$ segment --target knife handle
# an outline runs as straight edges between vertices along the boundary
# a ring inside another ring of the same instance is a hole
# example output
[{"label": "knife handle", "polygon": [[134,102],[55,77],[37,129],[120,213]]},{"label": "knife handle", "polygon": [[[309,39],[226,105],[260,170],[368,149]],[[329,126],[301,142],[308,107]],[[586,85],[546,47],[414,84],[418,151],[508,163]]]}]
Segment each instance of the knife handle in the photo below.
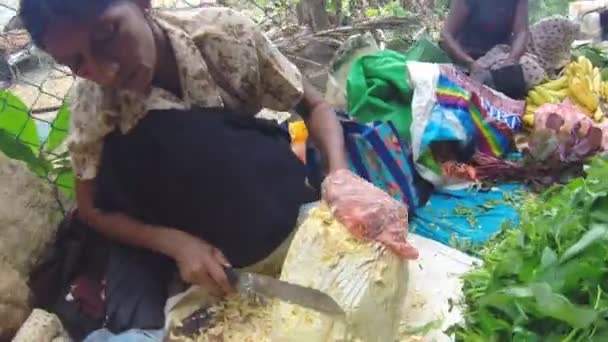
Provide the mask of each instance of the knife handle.
[{"label": "knife handle", "polygon": [[223,266],[225,272],[229,282],[232,287],[236,288],[238,284],[239,279],[239,275],[237,271],[233,268],[229,266]]}]

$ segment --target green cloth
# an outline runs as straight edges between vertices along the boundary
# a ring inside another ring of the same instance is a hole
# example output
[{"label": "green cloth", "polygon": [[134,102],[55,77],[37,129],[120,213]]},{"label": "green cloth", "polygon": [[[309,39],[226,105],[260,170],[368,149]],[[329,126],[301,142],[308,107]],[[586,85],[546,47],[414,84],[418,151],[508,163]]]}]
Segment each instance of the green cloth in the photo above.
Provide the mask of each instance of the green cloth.
[{"label": "green cloth", "polygon": [[375,121],[392,121],[399,133],[401,138],[408,142],[410,141],[410,128],[412,121],[411,104],[413,90],[409,83],[406,65],[406,61],[416,61],[436,63],[449,63],[450,61],[446,54],[427,38],[422,38],[409,50],[404,54],[389,50],[383,50],[369,55],[363,56],[353,63],[349,75],[347,86],[347,99],[349,114],[358,121],[364,123]]}]

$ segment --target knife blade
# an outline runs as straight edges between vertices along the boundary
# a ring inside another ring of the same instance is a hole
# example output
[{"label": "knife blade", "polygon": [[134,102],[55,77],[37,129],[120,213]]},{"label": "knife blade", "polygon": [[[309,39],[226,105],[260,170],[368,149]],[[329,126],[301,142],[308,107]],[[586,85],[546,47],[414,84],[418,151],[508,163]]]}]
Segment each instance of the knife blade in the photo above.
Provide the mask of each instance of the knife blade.
[{"label": "knife blade", "polygon": [[276,298],[286,302],[304,307],[333,316],[342,316],[345,314],[341,307],[328,295],[318,290],[290,283],[259,274],[241,271],[228,267],[224,267],[227,276],[230,283],[234,287],[241,293],[248,295],[253,293],[268,298]]}]

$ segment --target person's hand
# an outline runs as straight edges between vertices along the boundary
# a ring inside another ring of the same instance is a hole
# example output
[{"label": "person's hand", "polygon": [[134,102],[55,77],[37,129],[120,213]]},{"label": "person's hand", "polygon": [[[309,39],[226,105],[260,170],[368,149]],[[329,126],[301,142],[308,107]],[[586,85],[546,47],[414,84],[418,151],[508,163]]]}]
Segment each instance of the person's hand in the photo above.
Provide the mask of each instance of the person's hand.
[{"label": "person's hand", "polygon": [[479,76],[480,75],[484,73],[487,69],[477,61],[473,61],[475,62],[470,63],[469,68],[469,73],[471,77]]},{"label": "person's hand", "polygon": [[231,265],[221,251],[204,241],[193,236],[184,233],[176,241],[178,247],[173,257],[178,267],[182,280],[189,284],[200,286],[208,291],[212,296],[221,297],[233,291],[223,267]]},{"label": "person's hand", "polygon": [[520,63],[518,59],[512,56],[508,56],[502,61],[501,65],[504,67],[518,64]]}]

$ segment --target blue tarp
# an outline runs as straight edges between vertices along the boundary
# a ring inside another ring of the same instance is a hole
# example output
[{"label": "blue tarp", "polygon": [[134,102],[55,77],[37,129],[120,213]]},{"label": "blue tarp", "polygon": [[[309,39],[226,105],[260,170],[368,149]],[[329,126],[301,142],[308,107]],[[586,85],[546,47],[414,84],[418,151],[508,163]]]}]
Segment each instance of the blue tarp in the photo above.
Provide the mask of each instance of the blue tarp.
[{"label": "blue tarp", "polygon": [[447,245],[461,242],[476,245],[486,242],[499,232],[505,222],[509,221],[513,224],[519,223],[519,215],[513,205],[519,201],[521,193],[524,189],[522,185],[505,184],[496,187],[489,191],[481,191],[465,190],[436,192],[432,194],[427,204],[418,210],[410,222],[410,231],[423,236],[440,242]]}]

